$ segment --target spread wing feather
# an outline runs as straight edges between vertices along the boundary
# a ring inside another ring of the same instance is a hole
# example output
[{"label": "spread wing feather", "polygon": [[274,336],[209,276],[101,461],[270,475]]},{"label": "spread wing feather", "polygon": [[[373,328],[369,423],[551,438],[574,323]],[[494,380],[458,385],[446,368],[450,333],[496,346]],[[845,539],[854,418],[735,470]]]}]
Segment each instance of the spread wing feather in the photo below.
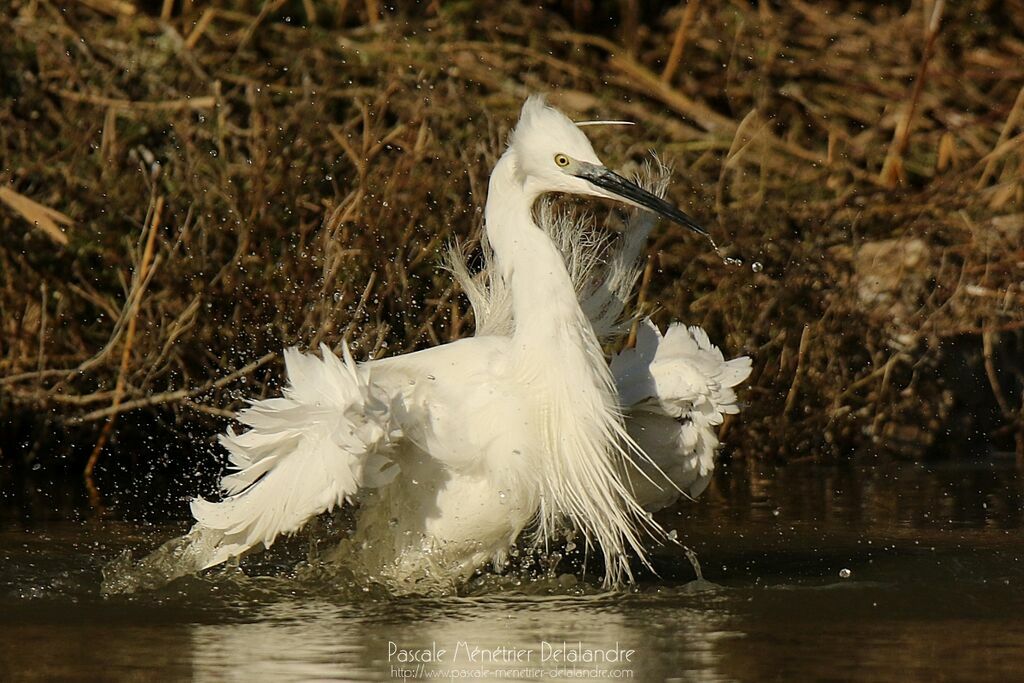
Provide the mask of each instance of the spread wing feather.
[{"label": "spread wing feather", "polygon": [[343,349],[343,362],[322,344],[320,358],[291,349],[284,351],[289,384],[282,397],[257,401],[239,414],[238,421],[250,428],[240,435],[231,429],[219,439],[227,449],[233,471],[221,481],[226,497],[218,503],[196,498],[190,505],[197,524],[192,533],[203,538],[205,547],[200,568],[211,567],[258,545],[270,546],[278,535],[294,533],[313,517],[340,504],[363,488],[383,485],[396,475],[399,467],[388,457],[400,435],[393,404],[370,380],[370,366],[355,364],[346,345]]},{"label": "spread wing feather", "polygon": [[[708,484],[714,465],[714,456],[719,444],[715,428],[722,423],[725,415],[740,412],[734,387],[747,378],[751,370],[751,361],[747,356],[726,361],[720,350],[712,344],[701,328],[672,324],[664,336],[648,318],[639,327],[636,346],[621,352],[612,359],[611,368],[626,415],[626,426],[630,435],[654,463],[638,462],[646,477],[631,476],[637,501],[653,512],[677,500],[680,490],[691,496],[699,495]],[[672,482],[664,482],[666,475]],[[655,465],[665,474],[659,474]]]}]

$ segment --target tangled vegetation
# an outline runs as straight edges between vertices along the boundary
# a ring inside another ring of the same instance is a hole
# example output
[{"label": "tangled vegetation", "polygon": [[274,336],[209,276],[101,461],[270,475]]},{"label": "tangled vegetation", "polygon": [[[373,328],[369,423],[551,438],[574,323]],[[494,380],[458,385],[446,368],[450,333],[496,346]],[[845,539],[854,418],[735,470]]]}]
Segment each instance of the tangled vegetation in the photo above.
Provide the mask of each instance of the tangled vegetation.
[{"label": "tangled vegetation", "polygon": [[36,446],[57,430],[74,442],[73,468],[100,462],[109,437],[126,439],[140,425],[209,436],[245,399],[278,391],[283,346],[350,343],[361,357],[404,352],[471,333],[466,303],[438,263],[447,241],[478,234],[487,176],[525,95],[539,91],[578,118],[626,118],[639,124],[629,129],[590,129],[606,163],[629,170],[655,151],[676,170],[669,197],[700,220],[741,267],[727,265],[704,243],[667,224],[657,229],[639,297],[661,324],[677,319],[705,326],[729,353],[747,352],[755,359],[743,415],[725,425],[733,457],[823,458],[871,447],[923,459],[934,447],[1024,451],[1024,1],[900,4],[689,2],[667,9],[630,2],[473,3],[436,1],[394,10],[369,2],[293,0],[205,3],[114,0],[10,0],[0,19],[0,283],[0,417],[2,460],[46,459]]}]

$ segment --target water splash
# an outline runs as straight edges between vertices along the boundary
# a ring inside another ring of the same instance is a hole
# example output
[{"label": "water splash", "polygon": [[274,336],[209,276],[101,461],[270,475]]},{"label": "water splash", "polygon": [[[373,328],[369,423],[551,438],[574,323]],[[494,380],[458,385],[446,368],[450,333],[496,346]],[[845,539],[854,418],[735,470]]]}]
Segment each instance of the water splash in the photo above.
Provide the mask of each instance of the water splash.
[{"label": "water splash", "polygon": [[[706,235],[706,238],[717,255],[722,259],[723,263],[729,266],[738,267],[742,266],[744,263],[743,259],[736,257],[726,256],[723,252],[721,248],[710,235]],[[754,272],[760,272],[756,268]],[[759,266],[761,264],[755,264]]]},{"label": "water splash", "polygon": [[130,551],[126,551],[102,569],[103,580],[100,592],[106,596],[158,589],[179,578],[200,572],[204,565],[204,559],[216,541],[205,529],[194,528],[187,535],[166,542],[147,556],[136,562]]},{"label": "water splash", "polygon": [[690,548],[686,546],[682,546],[682,547],[687,559],[690,563],[696,574],[696,581],[704,581],[701,567],[696,553]]},{"label": "water splash", "polygon": [[[721,248],[709,234],[705,236],[715,252],[722,260],[725,265],[735,267],[743,267],[744,261],[741,257],[726,256],[723,252]],[[753,273],[761,273],[765,266],[759,261],[754,261],[749,265]]]}]

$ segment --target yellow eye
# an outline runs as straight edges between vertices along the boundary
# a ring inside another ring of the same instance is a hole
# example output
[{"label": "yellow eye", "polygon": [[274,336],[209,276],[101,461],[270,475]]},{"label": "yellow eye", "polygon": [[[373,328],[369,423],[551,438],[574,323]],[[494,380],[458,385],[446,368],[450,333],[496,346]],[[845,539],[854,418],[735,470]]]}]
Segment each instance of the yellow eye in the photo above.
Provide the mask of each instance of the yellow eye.
[{"label": "yellow eye", "polygon": [[554,159],[555,163],[560,167],[565,167],[569,165],[570,161],[566,155],[562,154],[555,154]]}]

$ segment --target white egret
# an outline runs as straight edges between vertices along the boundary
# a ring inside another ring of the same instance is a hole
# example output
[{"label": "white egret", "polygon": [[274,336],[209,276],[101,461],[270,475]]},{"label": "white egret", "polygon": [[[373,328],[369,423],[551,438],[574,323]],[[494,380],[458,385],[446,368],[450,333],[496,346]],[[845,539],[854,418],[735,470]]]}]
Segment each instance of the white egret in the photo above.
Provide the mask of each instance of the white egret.
[{"label": "white egret", "polygon": [[[727,361],[700,327],[672,324],[664,336],[648,317],[639,322],[636,347],[623,350],[612,358],[611,367],[627,430],[643,454],[632,458],[634,468],[625,470],[634,497],[650,513],[666,507],[683,495],[694,498],[703,492],[710,480],[718,444],[716,429],[725,415],[739,412],[734,388],[750,374],[750,358],[742,357]],[[542,202],[538,216],[539,222],[562,253],[582,307],[597,337],[606,345],[620,344],[634,318],[622,314],[639,278],[643,262],[643,248],[654,223],[652,214],[638,210],[629,217],[615,246],[603,249],[588,235],[592,226],[569,212],[555,213],[550,202]],[[510,334],[514,324],[507,283],[486,267],[476,276],[471,275],[463,255],[455,249],[449,256],[451,269],[474,309],[477,334]],[[638,182],[660,196],[667,187],[667,172],[662,167],[656,176],[648,170]]]},{"label": "white egret", "polygon": [[147,570],[166,580],[219,564],[296,531],[318,514],[345,503],[358,504],[354,534],[343,544],[348,564],[397,592],[420,592],[454,587],[489,561],[501,565],[510,547],[528,527],[543,544],[565,526],[580,532],[587,547],[604,552],[607,586],[631,580],[629,552],[646,562],[645,537],[663,534],[647,512],[674,500],[681,490],[695,496],[707,482],[717,441],[712,427],[737,408],[733,389],[750,371],[746,357],[726,362],[698,328],[671,327],[664,338],[648,320],[641,327],[636,348],[623,351],[608,363],[598,340],[613,331],[636,275],[636,260],[652,221],[644,218],[604,266],[572,243],[580,234],[579,226],[548,219],[551,235],[535,223],[532,210],[541,194],[559,192],[615,199],[653,212],[704,234],[687,215],[654,194],[604,168],[580,128],[536,96],[526,101],[508,148],[492,172],[484,217],[491,261],[482,285],[457,260],[453,266],[477,314],[476,336],[402,356],[356,363],[343,345],[341,361],[324,345],[320,356],[285,350],[288,384],[281,397],[255,401],[237,416],[248,431],[221,436],[235,470],[223,478],[223,501],[193,500],[194,529],[144,559],[138,578],[121,585],[128,589],[154,580]]}]

